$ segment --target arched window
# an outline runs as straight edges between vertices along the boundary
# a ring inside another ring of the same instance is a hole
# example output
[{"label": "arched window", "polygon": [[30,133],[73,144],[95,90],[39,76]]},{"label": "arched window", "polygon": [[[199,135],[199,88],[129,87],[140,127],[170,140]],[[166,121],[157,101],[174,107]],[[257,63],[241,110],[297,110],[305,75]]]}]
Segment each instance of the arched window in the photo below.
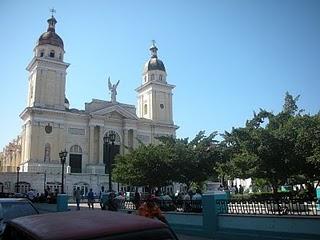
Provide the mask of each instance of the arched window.
[{"label": "arched window", "polygon": [[49,55],[52,59],[53,58],[55,57],[55,53],[54,50],[51,50]]},{"label": "arched window", "polygon": [[62,60],[62,53],[59,54],[59,59]]},{"label": "arched window", "polygon": [[80,146],[78,145],[73,145],[70,149],[70,153],[74,153],[81,154],[82,152],[82,150]]},{"label": "arched window", "polygon": [[151,74],[151,81],[155,80],[154,79],[154,74]]},{"label": "arched window", "polygon": [[40,53],[40,57],[44,57],[44,50],[41,50]]},{"label": "arched window", "polygon": [[44,161],[45,162],[50,162],[50,159],[51,147],[49,143],[46,143],[45,146]]},{"label": "arched window", "polygon": [[162,81],[162,75],[159,75],[159,81]]},{"label": "arched window", "polygon": [[109,136],[111,133],[114,134],[115,134],[115,139],[114,144],[116,144],[120,145],[121,144],[121,140],[120,136],[117,132],[113,130],[109,130],[109,131],[105,133],[105,136]]},{"label": "arched window", "polygon": [[147,76],[144,76],[144,82],[147,82]]},{"label": "arched window", "polygon": [[147,106],[148,108],[147,104],[144,104],[144,114],[147,114],[148,112]]}]

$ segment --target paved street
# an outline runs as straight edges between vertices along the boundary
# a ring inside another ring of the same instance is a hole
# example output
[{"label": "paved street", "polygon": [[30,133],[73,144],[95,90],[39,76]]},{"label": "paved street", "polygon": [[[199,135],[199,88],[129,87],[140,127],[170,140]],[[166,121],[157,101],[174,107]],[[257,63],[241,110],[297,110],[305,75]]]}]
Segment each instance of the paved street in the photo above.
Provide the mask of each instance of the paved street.
[{"label": "paved street", "polygon": [[[38,203],[34,203],[34,204],[38,209],[40,212],[41,213],[45,213],[54,212],[57,210],[57,206],[56,204]],[[190,236],[179,234],[177,234],[179,240],[209,240],[209,238],[204,238],[200,237]],[[80,210],[83,211],[89,211],[88,205],[85,203],[81,203],[80,206]],[[76,211],[76,204],[74,203],[70,203],[69,202],[68,207],[70,210],[71,211]],[[95,203],[94,206],[94,211],[101,211],[99,203]]]}]

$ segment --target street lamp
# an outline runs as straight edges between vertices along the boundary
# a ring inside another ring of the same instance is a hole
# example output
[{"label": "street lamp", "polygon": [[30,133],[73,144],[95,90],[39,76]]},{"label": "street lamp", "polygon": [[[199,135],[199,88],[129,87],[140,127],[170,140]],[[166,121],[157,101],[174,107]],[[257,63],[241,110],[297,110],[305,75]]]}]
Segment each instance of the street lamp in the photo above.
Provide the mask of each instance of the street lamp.
[{"label": "street lamp", "polygon": [[[109,134],[104,137],[104,141],[106,149],[105,153],[106,152],[108,156],[108,167],[109,191],[110,193],[112,190],[112,159],[111,157],[113,152],[115,139],[116,138],[116,134],[114,132],[110,132]],[[105,164],[107,164],[107,161],[105,161]],[[110,143],[111,141],[111,145],[110,147]]]},{"label": "street lamp", "polygon": [[19,166],[16,168],[17,172],[17,178],[16,191],[18,194],[19,184],[19,175],[20,167]]},{"label": "street lamp", "polygon": [[43,185],[44,189],[44,194],[46,190],[46,169],[44,172],[44,181]]},{"label": "street lamp", "polygon": [[59,155],[61,161],[62,167],[62,178],[61,193],[64,193],[64,165],[66,161],[66,159],[68,152],[66,150],[65,148],[65,150],[60,152]]},{"label": "street lamp", "polygon": [[105,175],[107,172],[107,162],[109,157],[108,152],[109,154],[109,136],[107,135],[105,135],[103,139],[104,143],[104,156],[102,157],[104,157],[103,161],[104,159],[105,169]]}]

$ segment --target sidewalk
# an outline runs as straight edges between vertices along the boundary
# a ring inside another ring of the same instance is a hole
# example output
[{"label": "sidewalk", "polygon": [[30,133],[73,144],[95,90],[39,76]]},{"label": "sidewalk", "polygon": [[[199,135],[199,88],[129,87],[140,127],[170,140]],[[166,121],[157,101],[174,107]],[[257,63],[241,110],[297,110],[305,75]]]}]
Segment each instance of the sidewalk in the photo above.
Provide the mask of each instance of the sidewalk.
[{"label": "sidewalk", "polygon": [[[57,210],[57,206],[56,204],[40,203],[34,203],[34,206],[38,209],[40,213],[45,213],[56,212]],[[211,240],[208,238],[206,238],[194,236],[185,235],[181,234],[177,234],[179,240]],[[80,211],[89,211],[89,208],[87,203],[80,203]],[[68,205],[68,209],[71,211],[76,211],[76,203],[69,203]],[[100,205],[99,203],[95,203],[94,206],[94,210],[92,211],[101,211]]]},{"label": "sidewalk", "polygon": [[[43,213],[56,212],[57,210],[57,204],[39,203],[33,203],[36,208],[41,212],[39,213]],[[80,210],[83,210],[88,211],[89,209],[88,204],[86,203],[80,203]],[[76,211],[76,203],[69,203],[68,205],[68,209],[71,211]],[[100,205],[99,203],[95,203],[94,206],[94,208],[100,210]]]}]

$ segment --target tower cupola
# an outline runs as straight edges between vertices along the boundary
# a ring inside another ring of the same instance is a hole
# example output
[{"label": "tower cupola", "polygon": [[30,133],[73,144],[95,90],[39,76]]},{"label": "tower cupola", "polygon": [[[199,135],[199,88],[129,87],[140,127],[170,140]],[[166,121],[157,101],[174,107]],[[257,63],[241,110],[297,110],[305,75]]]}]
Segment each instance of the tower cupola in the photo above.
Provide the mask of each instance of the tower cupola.
[{"label": "tower cupola", "polygon": [[59,47],[63,49],[64,49],[64,46],[63,41],[60,37],[55,31],[55,25],[57,22],[53,15],[52,15],[50,19],[47,20],[48,24],[48,27],[47,32],[43,33],[39,38],[37,46],[48,44]]},{"label": "tower cupola", "polygon": [[158,49],[155,44],[155,43],[154,39],[150,48],[151,58],[145,63],[143,73],[143,79],[142,84],[144,84],[151,81],[155,81],[166,82],[166,70],[163,62],[158,58],[157,53]]},{"label": "tower cupola", "polygon": [[138,109],[137,115],[141,118],[148,119],[156,122],[160,122],[164,124],[173,124],[172,109],[172,91],[175,86],[167,83],[166,79],[167,75],[165,67],[162,61],[158,57],[157,53],[158,49],[153,39],[150,49],[151,56],[149,60],[145,63],[143,72],[142,77],[142,85],[135,90],[138,92]]},{"label": "tower cupola", "polygon": [[[42,34],[38,40],[37,44],[34,49],[34,56],[27,68],[30,74],[29,81],[28,107],[44,107],[50,109],[64,110],[69,107],[69,103],[65,101],[66,70],[68,68],[69,64],[63,61],[65,51],[63,42],[59,35],[56,33],[55,28],[57,21],[52,14],[51,18],[47,19],[48,25],[47,31]],[[53,14],[54,9],[50,10]]]}]

